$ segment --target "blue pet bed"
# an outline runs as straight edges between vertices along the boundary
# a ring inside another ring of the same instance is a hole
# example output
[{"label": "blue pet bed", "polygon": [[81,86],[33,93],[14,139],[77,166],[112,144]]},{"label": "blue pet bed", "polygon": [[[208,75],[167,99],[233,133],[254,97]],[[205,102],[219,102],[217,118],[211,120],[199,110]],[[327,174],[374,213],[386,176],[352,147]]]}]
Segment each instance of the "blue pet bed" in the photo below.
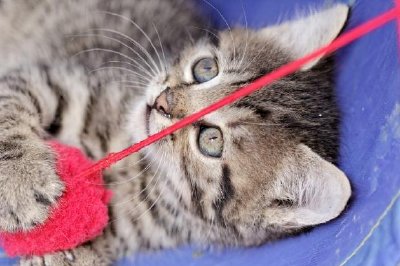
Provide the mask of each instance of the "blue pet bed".
[{"label": "blue pet bed", "polygon": [[[341,153],[340,165],[352,181],[354,192],[354,197],[351,207],[338,219],[302,235],[255,248],[227,250],[204,250],[189,247],[148,254],[142,254],[135,258],[122,261],[117,265],[135,265],[139,266],[158,265],[162,266],[189,265],[241,265],[271,265],[275,266],[296,265],[398,265],[400,261],[400,178],[400,61],[398,57],[400,50],[396,42],[396,23],[392,22],[359,40],[337,53],[338,64],[337,91],[341,108],[343,113]],[[288,19],[300,10],[307,10],[311,7],[321,7],[333,1],[321,0],[238,0],[234,1],[218,0],[210,0],[226,19],[230,25],[245,24],[245,16],[249,27],[256,28]],[[392,0],[361,0],[351,2],[352,10],[348,30],[394,6]],[[198,2],[222,28],[227,26],[216,11],[203,1]],[[11,265],[16,262],[0,254],[0,265]]]}]

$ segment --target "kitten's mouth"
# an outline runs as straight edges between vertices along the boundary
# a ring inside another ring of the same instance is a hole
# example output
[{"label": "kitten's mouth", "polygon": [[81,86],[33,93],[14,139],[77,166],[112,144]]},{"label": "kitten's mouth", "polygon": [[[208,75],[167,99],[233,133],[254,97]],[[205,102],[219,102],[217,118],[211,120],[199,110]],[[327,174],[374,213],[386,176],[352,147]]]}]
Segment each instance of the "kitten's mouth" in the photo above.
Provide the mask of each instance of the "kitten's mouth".
[{"label": "kitten's mouth", "polygon": [[151,110],[152,110],[151,106],[147,105],[146,106],[145,122],[146,128],[146,133],[148,137],[150,134],[150,120]]}]

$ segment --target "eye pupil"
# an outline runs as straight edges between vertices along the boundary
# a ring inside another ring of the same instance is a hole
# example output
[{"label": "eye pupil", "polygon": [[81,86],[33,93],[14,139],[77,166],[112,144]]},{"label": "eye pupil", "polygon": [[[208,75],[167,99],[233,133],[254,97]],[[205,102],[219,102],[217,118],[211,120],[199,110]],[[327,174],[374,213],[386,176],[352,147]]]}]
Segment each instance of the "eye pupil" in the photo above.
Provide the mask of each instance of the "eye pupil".
[{"label": "eye pupil", "polygon": [[200,129],[198,139],[198,143],[199,149],[201,153],[207,156],[214,157],[221,157],[222,155],[224,142],[222,133],[220,129],[213,127],[204,127]]},{"label": "eye pupil", "polygon": [[199,60],[194,64],[194,65],[192,70],[194,79],[198,82],[201,83],[207,82],[217,76],[219,72],[218,67],[217,61],[213,58],[204,58]]}]

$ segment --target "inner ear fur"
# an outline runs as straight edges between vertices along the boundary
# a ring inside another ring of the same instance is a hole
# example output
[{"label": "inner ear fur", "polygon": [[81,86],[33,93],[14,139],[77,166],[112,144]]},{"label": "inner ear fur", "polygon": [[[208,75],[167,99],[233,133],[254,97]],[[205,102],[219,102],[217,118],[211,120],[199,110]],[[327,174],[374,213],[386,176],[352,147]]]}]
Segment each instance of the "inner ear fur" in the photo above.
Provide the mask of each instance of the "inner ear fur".
[{"label": "inner ear fur", "polygon": [[294,203],[289,206],[277,206],[274,210],[277,219],[276,222],[284,224],[290,224],[298,226],[310,226],[327,222],[337,217],[344,209],[351,195],[351,188],[349,180],[343,172],[336,166],[322,158],[305,145],[301,144],[296,147],[295,152],[285,157],[282,163],[282,168],[278,171],[276,182],[274,186],[275,196],[286,199]]}]

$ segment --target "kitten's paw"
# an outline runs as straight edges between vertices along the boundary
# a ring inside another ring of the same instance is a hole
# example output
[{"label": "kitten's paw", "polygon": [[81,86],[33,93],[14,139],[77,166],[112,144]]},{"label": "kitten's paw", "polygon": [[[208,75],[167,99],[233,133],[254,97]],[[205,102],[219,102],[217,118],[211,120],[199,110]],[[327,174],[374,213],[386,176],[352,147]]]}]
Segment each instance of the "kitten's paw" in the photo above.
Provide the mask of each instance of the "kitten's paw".
[{"label": "kitten's paw", "polygon": [[57,252],[55,253],[46,255],[42,257],[33,257],[25,258],[21,259],[20,264],[22,266],[108,266],[112,264],[102,258],[101,258],[100,254],[96,253],[95,250],[90,247],[84,246],[86,247],[79,247],[73,250]]},{"label": "kitten's paw", "polygon": [[50,209],[57,201],[62,194],[64,186],[56,173],[54,160],[50,149],[44,144],[35,145],[29,142],[29,145],[21,145],[18,150],[8,151],[9,155],[14,154],[15,156],[9,156],[7,160],[0,160],[0,230],[10,232],[18,230],[28,230],[44,222],[48,217]]}]

